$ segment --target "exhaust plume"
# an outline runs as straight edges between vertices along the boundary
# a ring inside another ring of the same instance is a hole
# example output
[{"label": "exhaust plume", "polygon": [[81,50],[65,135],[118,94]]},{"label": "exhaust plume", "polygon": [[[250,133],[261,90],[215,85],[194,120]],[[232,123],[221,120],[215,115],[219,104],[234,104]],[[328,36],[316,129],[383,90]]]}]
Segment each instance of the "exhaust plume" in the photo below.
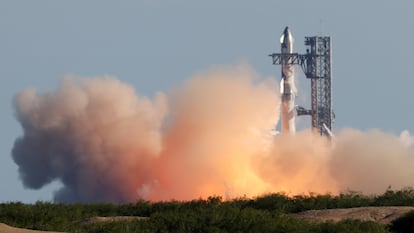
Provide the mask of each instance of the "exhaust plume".
[{"label": "exhaust plume", "polygon": [[16,139],[12,152],[13,159],[19,167],[19,174],[24,186],[33,189],[39,189],[54,180],[60,180],[64,186],[55,193],[55,202],[131,202],[141,198],[149,200],[184,200],[219,195],[229,198],[246,195],[253,196],[271,192],[284,192],[291,195],[311,192],[324,193],[336,193],[349,189],[372,193],[382,192],[390,185],[395,188],[413,185],[414,173],[411,168],[414,163],[413,139],[407,131],[398,136],[374,130],[366,132],[352,129],[343,130],[337,135],[334,149],[324,138],[307,131],[299,132],[295,135],[285,135],[271,136],[269,132],[278,120],[280,102],[275,79],[262,80],[248,65],[241,64],[233,67],[217,67],[209,71],[197,74],[168,94],[158,93],[152,98],[138,95],[132,87],[112,77],[86,78],[66,77],[56,91],[40,94],[33,89],[24,90],[15,96],[14,103],[17,119],[23,128],[23,135]]}]

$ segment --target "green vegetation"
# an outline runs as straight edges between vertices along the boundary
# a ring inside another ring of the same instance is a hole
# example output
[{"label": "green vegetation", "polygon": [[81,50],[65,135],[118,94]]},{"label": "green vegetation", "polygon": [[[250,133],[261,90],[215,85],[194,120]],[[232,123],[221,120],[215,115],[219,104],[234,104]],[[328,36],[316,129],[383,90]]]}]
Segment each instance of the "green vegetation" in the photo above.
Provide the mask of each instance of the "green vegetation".
[{"label": "green vegetation", "polygon": [[400,218],[396,220],[390,225],[390,229],[394,232],[403,233],[410,233],[414,232],[414,211],[408,212],[405,216]]},{"label": "green vegetation", "polygon": [[[38,202],[34,204],[10,203],[0,204],[0,222],[17,227],[41,230],[76,232],[155,232],[159,233],[168,232],[218,232],[281,232],[303,233],[348,232],[352,233],[365,232],[413,232],[414,212],[393,222],[390,226],[385,226],[372,222],[352,221],[348,220],[337,223],[331,222],[320,223],[310,222],[292,217],[290,214],[307,210],[320,209],[345,208],[367,206],[414,206],[414,189],[409,188],[398,191],[388,190],[382,195],[376,196],[366,196],[356,192],[350,192],[336,196],[327,194],[323,195],[312,194],[289,197],[283,194],[269,194],[252,199],[248,198],[239,198],[224,202],[221,197],[211,197],[205,200],[157,202],[153,203],[141,200],[135,203],[118,205],[112,204],[56,204],[44,202]],[[135,216],[150,217],[146,220],[133,220],[125,222],[82,223],[82,220],[95,216]]]}]

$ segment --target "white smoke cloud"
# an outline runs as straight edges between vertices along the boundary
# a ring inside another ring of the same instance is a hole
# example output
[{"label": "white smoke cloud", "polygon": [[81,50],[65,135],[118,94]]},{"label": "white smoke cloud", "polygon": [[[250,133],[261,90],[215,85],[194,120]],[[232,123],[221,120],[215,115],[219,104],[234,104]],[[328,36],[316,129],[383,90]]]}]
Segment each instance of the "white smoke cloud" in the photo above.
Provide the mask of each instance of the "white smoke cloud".
[{"label": "white smoke cloud", "polygon": [[366,193],[380,193],[390,186],[394,188],[401,188],[414,185],[414,169],[412,169],[414,162],[414,148],[407,147],[407,141],[412,142],[413,138],[404,133],[405,137],[401,137],[388,133],[382,132],[378,130],[372,130],[364,132],[354,129],[346,129],[338,133],[335,148],[332,153],[331,164],[331,172],[333,176],[338,182],[342,191],[348,189],[363,191]]}]

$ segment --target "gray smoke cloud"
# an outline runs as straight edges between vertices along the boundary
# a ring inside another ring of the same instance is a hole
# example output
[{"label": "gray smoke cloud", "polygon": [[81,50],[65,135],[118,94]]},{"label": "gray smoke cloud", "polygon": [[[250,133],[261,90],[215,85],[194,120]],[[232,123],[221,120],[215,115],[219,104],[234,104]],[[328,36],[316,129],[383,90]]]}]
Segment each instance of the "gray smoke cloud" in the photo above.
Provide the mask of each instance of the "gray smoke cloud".
[{"label": "gray smoke cloud", "polygon": [[141,96],[129,85],[111,77],[78,78],[66,77],[57,90],[45,93],[37,93],[35,89],[26,89],[17,94],[14,99],[15,116],[23,128],[23,135],[16,139],[11,155],[19,168],[20,177],[25,187],[38,190],[54,180],[60,180],[64,186],[55,193],[55,202],[132,202],[140,198],[150,200],[189,199],[219,195],[231,198],[244,195],[255,196],[270,192],[284,192],[290,195],[312,192],[323,193],[338,193],[349,189],[370,193],[381,193],[389,186],[396,188],[414,185],[414,158],[413,137],[406,131],[399,136],[375,130],[364,132],[354,129],[344,129],[337,134],[333,148],[327,140],[306,130],[290,136],[271,136],[269,132],[278,120],[280,100],[276,81],[272,78],[263,80],[249,65],[241,64],[230,67],[217,67],[195,75],[171,93],[158,93],[152,98]]},{"label": "gray smoke cloud", "polygon": [[[133,193],[128,195],[122,186],[116,188],[123,178],[123,174],[130,170],[128,175],[140,180],[147,175],[152,160],[157,157],[161,149],[161,138],[160,129],[162,121],[166,113],[166,97],[162,94],[158,94],[153,100],[136,95],[133,88],[111,77],[83,79],[66,78],[57,91],[38,95],[34,89],[27,89],[16,95],[14,102],[17,118],[23,127],[24,135],[16,140],[12,153],[14,160],[19,166],[19,172],[25,187],[38,189],[57,178],[65,185],[63,189],[56,193],[56,201],[119,201],[124,202],[132,199]],[[140,165],[135,167],[136,162]]]}]

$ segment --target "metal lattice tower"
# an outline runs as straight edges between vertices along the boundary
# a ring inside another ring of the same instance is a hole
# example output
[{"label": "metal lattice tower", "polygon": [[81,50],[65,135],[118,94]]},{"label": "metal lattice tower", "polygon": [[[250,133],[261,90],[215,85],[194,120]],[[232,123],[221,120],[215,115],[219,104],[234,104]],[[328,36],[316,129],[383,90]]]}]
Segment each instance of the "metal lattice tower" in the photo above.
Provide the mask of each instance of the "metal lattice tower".
[{"label": "metal lattice tower", "polygon": [[331,42],[330,37],[324,36],[315,36],[313,37],[305,37],[305,45],[308,46],[309,55],[306,67],[307,68],[305,74],[307,78],[311,79],[311,90],[312,128],[321,134],[321,135],[330,136],[333,124],[332,97],[331,93],[332,89],[331,84]]},{"label": "metal lattice tower", "polygon": [[331,82],[332,79],[331,74],[332,67],[331,62],[331,41],[329,36],[315,36],[311,37],[305,37],[305,44],[307,47],[307,54],[296,54],[298,53],[287,54],[275,53],[271,54],[274,65],[280,65],[286,61],[292,64],[300,65],[307,78],[311,80],[311,109],[309,110],[299,106],[296,107],[297,115],[311,115],[312,129],[321,135],[331,137],[332,133],[334,114],[332,108],[332,97],[331,93],[332,89]]}]

